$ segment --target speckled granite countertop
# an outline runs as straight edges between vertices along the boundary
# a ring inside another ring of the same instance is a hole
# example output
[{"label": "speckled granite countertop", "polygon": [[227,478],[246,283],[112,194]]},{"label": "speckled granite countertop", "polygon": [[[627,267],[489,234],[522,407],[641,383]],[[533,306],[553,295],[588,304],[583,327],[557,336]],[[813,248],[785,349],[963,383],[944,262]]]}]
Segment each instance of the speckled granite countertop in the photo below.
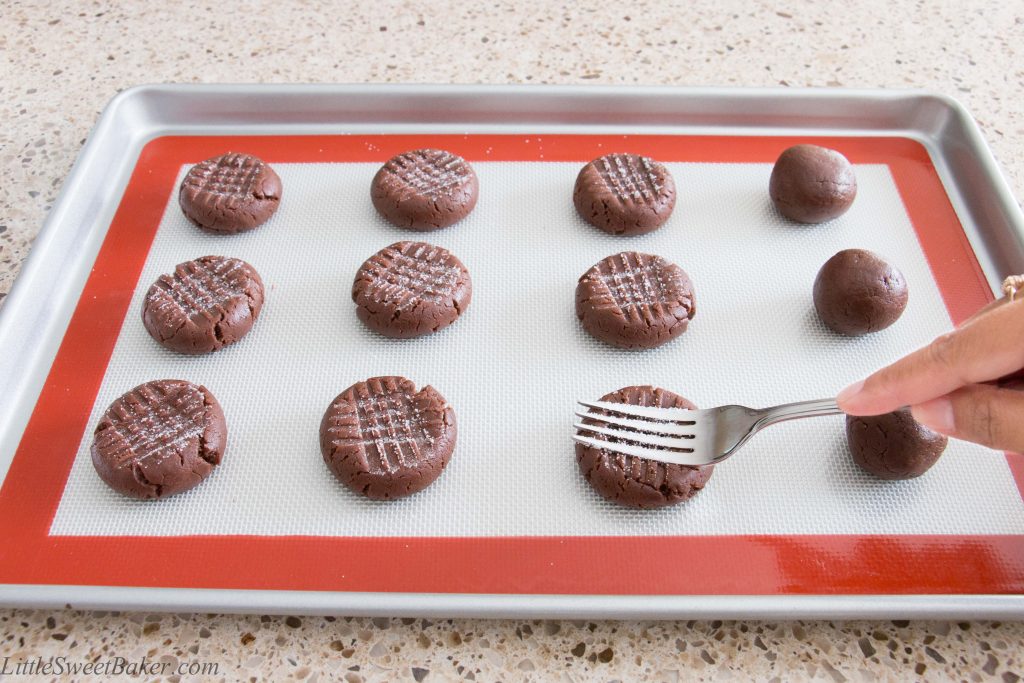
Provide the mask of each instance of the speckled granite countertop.
[{"label": "speckled granite countertop", "polygon": [[[922,87],[956,96],[973,111],[1018,197],[1024,184],[1024,12],[1010,2],[825,3],[757,2],[541,3],[376,2],[369,6],[252,1],[240,14],[225,15],[225,3],[35,2],[7,1],[0,24],[0,47],[6,63],[0,83],[0,177],[6,190],[0,198],[0,299],[5,295],[99,111],[117,91],[136,84],[159,82],[285,82],[574,83],[785,86]],[[184,665],[217,664],[216,679],[473,680],[754,679],[893,680],[911,678],[1017,681],[1024,672],[1024,624],[980,622],[569,622],[383,619],[136,614],[0,610],[0,660],[8,666],[52,656],[80,662],[117,657],[169,663],[164,673]]]}]

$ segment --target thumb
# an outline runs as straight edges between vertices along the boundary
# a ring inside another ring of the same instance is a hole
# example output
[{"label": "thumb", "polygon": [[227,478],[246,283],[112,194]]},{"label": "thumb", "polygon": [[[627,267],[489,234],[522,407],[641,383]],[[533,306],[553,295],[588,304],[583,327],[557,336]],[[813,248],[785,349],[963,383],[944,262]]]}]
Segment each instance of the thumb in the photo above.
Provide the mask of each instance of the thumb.
[{"label": "thumb", "polygon": [[967,386],[941,397],[912,406],[913,417],[919,422],[941,434],[978,443],[994,449],[1024,453],[1024,392],[978,384]]}]

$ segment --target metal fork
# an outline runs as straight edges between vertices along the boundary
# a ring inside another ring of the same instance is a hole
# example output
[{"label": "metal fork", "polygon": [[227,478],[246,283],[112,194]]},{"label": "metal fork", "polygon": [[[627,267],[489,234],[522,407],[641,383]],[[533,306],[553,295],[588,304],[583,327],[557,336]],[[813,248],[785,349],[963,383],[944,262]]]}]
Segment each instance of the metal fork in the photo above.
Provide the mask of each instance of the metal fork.
[{"label": "metal fork", "polygon": [[756,433],[766,427],[786,420],[827,415],[842,414],[833,398],[786,404],[762,409],[731,405],[700,410],[648,407],[601,401],[578,401],[580,405],[590,410],[574,413],[585,420],[573,425],[578,431],[613,438],[611,440],[576,434],[573,439],[579,443],[613,452],[688,466],[704,466],[718,463],[732,455]]}]

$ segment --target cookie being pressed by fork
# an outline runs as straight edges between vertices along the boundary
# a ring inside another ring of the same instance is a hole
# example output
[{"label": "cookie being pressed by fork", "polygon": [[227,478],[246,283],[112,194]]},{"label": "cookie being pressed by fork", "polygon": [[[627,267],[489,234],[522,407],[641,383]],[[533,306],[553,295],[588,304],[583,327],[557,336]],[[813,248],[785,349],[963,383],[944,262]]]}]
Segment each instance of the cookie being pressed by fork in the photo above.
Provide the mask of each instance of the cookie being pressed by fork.
[{"label": "cookie being pressed by fork", "polygon": [[[711,477],[714,467],[708,466],[700,468],[662,462],[611,451],[578,442],[575,447],[577,461],[581,473],[599,495],[610,501],[624,506],[647,509],[664,507],[688,500],[701,491]],[[602,396],[601,401],[648,407],[697,409],[693,403],[679,395],[667,390],[651,386],[629,386]],[[617,437],[587,434],[597,441],[618,441]],[[601,411],[593,418],[584,418],[584,424],[599,424]],[[658,423],[652,422],[652,429],[656,428]]]},{"label": "cookie being pressed by fork", "polygon": [[271,167],[255,156],[233,152],[198,163],[191,168],[182,182],[179,193],[179,203],[186,217],[200,228],[213,233],[233,234],[250,230],[264,223],[276,212],[281,198],[282,188],[281,180]]}]

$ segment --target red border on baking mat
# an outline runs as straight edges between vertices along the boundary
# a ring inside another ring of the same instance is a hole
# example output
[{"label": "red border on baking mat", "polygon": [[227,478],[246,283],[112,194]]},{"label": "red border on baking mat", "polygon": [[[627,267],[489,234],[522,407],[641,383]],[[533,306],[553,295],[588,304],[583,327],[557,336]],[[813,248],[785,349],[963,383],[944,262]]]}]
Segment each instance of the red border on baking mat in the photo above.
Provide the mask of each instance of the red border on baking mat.
[{"label": "red border on baking mat", "polygon": [[[967,594],[1024,592],[1024,535],[850,535],[654,537],[359,538],[290,536],[82,537],[48,535],[70,468],[149,250],[180,167],[234,148],[256,154],[269,162],[382,162],[399,151],[426,146],[446,148],[472,161],[585,161],[617,149],[650,155],[663,161],[771,163],[786,146],[807,141],[838,149],[853,162],[888,164],[953,322],[959,322],[992,298],[985,278],[924,147],[904,138],[655,136],[483,135],[443,136],[162,137],[144,147],[70,323],[0,493],[0,583],[256,589],[553,594]],[[1009,455],[1009,464],[1019,488],[1024,489],[1024,457]]]}]

